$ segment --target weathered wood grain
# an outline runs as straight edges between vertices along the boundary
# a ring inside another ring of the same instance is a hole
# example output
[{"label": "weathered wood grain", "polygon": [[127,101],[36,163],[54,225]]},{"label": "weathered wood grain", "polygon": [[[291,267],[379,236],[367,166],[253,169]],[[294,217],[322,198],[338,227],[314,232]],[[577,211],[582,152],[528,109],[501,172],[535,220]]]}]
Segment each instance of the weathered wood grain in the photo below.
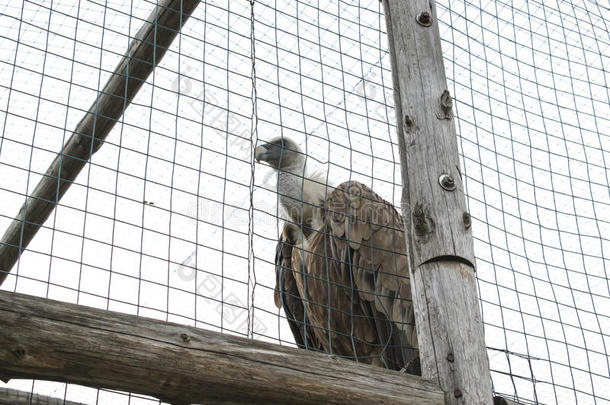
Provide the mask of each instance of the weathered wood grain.
[{"label": "weathered wood grain", "polygon": [[6,388],[0,388],[0,405],[84,405],[84,404],[48,396]]},{"label": "weathered wood grain", "polygon": [[114,389],[154,396],[170,403],[195,403],[218,404],[247,403],[335,404],[356,403],[444,405],[444,397],[437,385],[418,377],[313,352],[271,344],[170,323],[7,292],[0,292],[0,374],[14,378],[31,378],[64,381],[94,387]]},{"label": "weathered wood grain", "polygon": [[79,123],[71,136],[50,166],[5,232],[0,242],[0,285],[4,281],[21,254],[90,158],[101,146],[104,140],[147,78],[159,62],[180,30],[199,2],[195,0],[161,0],[131,42],[128,50],[91,107]]},{"label": "weathered wood grain", "polygon": [[437,381],[446,394],[447,404],[491,404],[492,398],[491,382],[480,313],[474,271],[472,267],[463,263],[452,261],[438,261],[424,264],[417,269],[412,279],[417,296],[413,296],[414,305],[424,305],[426,310],[415,310],[419,341],[422,376]]},{"label": "weathered wood grain", "polygon": [[[402,208],[408,240],[407,245],[414,275],[411,283],[423,376],[438,382],[445,393],[447,404],[492,404],[491,382],[480,313],[474,270],[474,256],[469,214],[467,215],[458,159],[458,153],[451,98],[448,92],[434,1],[422,0],[405,1],[383,0],[392,62],[396,114],[400,147],[403,185],[403,201]],[[439,179],[443,175],[451,176],[454,184],[440,184]]]},{"label": "weathered wood grain", "polygon": [[[473,242],[469,223],[464,220],[466,208],[461,177],[453,110],[447,107],[451,102],[447,87],[435,9],[433,1],[417,0],[413,1],[384,1],[386,12],[394,81],[396,115],[402,153],[406,154],[401,163],[404,184],[403,207],[407,229],[412,239],[411,250],[415,267],[442,256],[453,256],[467,263],[474,264]],[[439,185],[439,177],[444,174],[450,175],[455,183],[456,191],[446,191]],[[417,16],[424,11],[432,17],[432,25],[426,28],[417,23]]]}]

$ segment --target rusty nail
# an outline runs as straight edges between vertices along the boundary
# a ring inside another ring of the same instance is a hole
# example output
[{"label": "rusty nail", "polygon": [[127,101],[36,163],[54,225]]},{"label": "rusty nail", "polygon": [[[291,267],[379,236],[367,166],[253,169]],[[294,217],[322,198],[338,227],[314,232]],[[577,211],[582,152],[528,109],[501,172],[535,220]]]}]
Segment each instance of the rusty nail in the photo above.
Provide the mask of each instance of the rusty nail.
[{"label": "rusty nail", "polygon": [[12,354],[13,354],[15,358],[19,360],[25,357],[26,352],[25,351],[23,348],[16,348],[12,350]]},{"label": "rusty nail", "polygon": [[453,191],[456,189],[456,185],[454,180],[452,176],[444,173],[440,175],[439,179],[439,183],[444,190],[448,191]]},{"label": "rusty nail", "polygon": [[432,19],[430,13],[426,11],[419,13],[417,17],[417,22],[421,25],[427,27],[431,26],[432,22]]},{"label": "rusty nail", "polygon": [[471,226],[471,217],[469,213],[468,212],[464,212],[463,215],[463,221],[466,229],[469,229]]},{"label": "rusty nail", "polygon": [[447,360],[450,362],[454,362],[454,357],[453,353],[449,353],[447,356]]},{"label": "rusty nail", "polygon": [[457,399],[458,398],[462,397],[462,393],[461,390],[457,389],[454,391],[454,395]]},{"label": "rusty nail", "polygon": [[182,333],[180,336],[180,338],[184,341],[182,342],[188,343],[190,340],[190,336],[185,333]]}]

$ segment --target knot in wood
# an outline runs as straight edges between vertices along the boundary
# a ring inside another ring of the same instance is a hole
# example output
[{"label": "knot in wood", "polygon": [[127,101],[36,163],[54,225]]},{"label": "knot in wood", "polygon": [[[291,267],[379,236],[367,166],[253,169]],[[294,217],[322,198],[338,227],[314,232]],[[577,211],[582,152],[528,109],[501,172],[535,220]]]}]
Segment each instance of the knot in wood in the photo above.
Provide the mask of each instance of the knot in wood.
[{"label": "knot in wood", "polygon": [[456,398],[458,398],[462,397],[462,393],[461,390],[457,389],[454,392],[455,399]]},{"label": "knot in wood", "polygon": [[453,117],[452,110],[453,103],[452,98],[448,90],[444,90],[440,98],[441,112],[437,114],[437,119],[445,119],[449,120]]},{"label": "knot in wood", "polygon": [[191,339],[189,335],[185,333],[181,333],[183,334],[180,334],[180,337],[183,342],[186,343],[190,342]]},{"label": "knot in wood", "polygon": [[415,123],[412,117],[408,115],[405,114],[404,119],[405,126],[405,130],[408,132],[412,132],[414,127]]},{"label": "knot in wood", "polygon": [[472,223],[470,214],[468,212],[464,212],[463,215],[463,221],[465,228],[465,229],[469,229],[471,227],[471,223]]},{"label": "knot in wood", "polygon": [[433,222],[429,215],[429,210],[421,203],[419,202],[415,204],[412,216],[413,218],[413,224],[416,235],[421,236],[425,236],[432,233],[434,226]]}]

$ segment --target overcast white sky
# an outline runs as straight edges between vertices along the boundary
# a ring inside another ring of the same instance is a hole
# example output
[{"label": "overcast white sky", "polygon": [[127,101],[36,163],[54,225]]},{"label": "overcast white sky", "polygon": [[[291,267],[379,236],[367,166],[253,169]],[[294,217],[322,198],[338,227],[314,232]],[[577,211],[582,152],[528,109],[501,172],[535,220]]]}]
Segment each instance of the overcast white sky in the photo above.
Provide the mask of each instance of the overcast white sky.
[{"label": "overcast white sky", "polygon": [[[203,2],[123,117],[37,235],[2,288],[65,301],[147,316],[287,344],[292,342],[290,331],[273,304],[274,271],[273,260],[278,229],[273,177],[265,167],[251,167],[252,115],[255,107],[259,140],[282,134],[293,138],[309,153],[311,167],[324,171],[333,185],[352,178],[364,182],[389,201],[400,204],[400,172],[393,109],[391,74],[380,1],[278,2],[263,0],[255,3],[256,100],[253,96],[250,2]],[[449,89],[455,98],[456,123],[469,209],[472,215],[480,294],[495,391],[528,402],[572,404],[610,404],[610,198],[609,194],[610,128],[610,47],[608,2],[442,1],[437,4]],[[152,1],[48,1],[2,2],[0,15],[0,233],[6,228],[121,58],[130,40],[155,5]],[[7,386],[89,404],[137,404],[157,401],[51,382],[11,381]]]}]

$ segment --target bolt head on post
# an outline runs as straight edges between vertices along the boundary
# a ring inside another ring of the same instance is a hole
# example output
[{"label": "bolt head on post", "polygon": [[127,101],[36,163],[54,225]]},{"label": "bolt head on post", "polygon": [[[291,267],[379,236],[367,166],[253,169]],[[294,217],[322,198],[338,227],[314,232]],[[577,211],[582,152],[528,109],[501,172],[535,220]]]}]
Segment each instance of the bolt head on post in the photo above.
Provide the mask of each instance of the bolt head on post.
[{"label": "bolt head on post", "polygon": [[454,191],[456,188],[456,184],[454,179],[451,175],[444,173],[440,175],[439,179],[439,183],[442,188],[447,191]]},{"label": "bolt head on post", "polygon": [[429,12],[425,11],[420,13],[419,13],[417,17],[417,22],[421,25],[425,27],[428,27],[432,25],[432,18]]}]

